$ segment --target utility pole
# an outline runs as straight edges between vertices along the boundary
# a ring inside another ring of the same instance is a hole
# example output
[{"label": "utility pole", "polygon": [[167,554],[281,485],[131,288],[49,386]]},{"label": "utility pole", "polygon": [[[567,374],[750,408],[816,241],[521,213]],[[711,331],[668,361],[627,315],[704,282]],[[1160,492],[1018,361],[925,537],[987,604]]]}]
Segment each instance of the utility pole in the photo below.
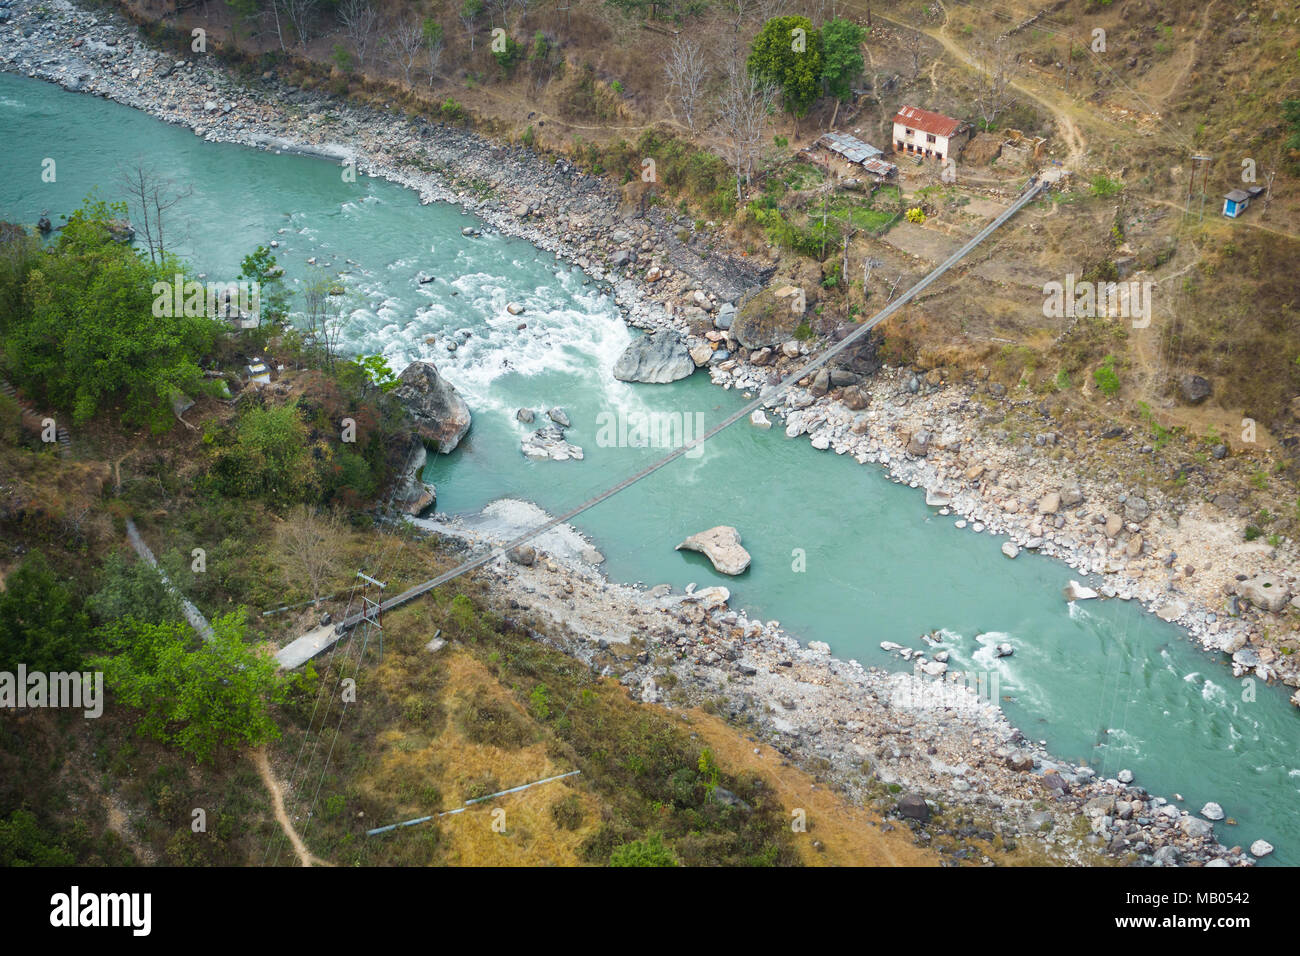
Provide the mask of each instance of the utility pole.
[{"label": "utility pole", "polygon": [[1185,211],[1186,215],[1190,215],[1190,203],[1195,191],[1197,173],[1203,169],[1201,193],[1201,219],[1203,219],[1205,192],[1208,182],[1209,163],[1213,157],[1206,155],[1196,154],[1191,157],[1194,164],[1189,184],[1189,190],[1186,199],[1186,206]]},{"label": "utility pole", "polygon": [[[387,585],[359,571],[356,576],[363,581],[361,620],[367,625],[365,640],[362,648],[360,661],[364,656],[369,637],[369,628],[372,624],[379,631],[380,654],[380,662],[382,663],[383,652],[382,633],[383,593]],[[363,590],[366,585],[376,586],[379,590],[379,601],[372,600]]]}]

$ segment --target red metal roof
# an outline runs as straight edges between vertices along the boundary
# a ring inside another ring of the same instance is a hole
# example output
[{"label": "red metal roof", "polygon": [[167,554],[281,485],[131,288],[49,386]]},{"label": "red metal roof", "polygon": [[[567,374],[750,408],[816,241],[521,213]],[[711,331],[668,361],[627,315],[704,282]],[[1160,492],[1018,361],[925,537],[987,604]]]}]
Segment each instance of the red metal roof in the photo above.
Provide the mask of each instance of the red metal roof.
[{"label": "red metal roof", "polygon": [[959,120],[940,114],[910,106],[904,106],[893,118],[893,122],[930,134],[947,137],[952,135],[964,124]]}]

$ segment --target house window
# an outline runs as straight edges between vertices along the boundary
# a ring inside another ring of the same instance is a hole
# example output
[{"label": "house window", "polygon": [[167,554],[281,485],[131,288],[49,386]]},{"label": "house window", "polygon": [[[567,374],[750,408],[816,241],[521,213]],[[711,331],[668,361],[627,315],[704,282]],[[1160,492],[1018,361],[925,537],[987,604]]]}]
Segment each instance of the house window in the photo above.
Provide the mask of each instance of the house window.
[{"label": "house window", "polygon": [[898,150],[902,151],[906,148],[903,140],[899,140],[897,143]]},{"label": "house window", "polygon": [[905,128],[905,135],[908,137],[912,137],[915,135],[914,130],[909,128]]},{"label": "house window", "polygon": [[936,136],[933,134],[927,134],[926,141],[929,143],[936,143]]}]

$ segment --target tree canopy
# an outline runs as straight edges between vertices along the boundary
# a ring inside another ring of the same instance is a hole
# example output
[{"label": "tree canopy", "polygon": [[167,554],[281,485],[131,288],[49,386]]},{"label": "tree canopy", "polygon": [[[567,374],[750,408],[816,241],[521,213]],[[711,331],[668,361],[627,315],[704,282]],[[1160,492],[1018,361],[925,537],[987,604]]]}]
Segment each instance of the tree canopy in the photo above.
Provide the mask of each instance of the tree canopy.
[{"label": "tree canopy", "polygon": [[797,118],[803,116],[821,94],[824,60],[821,35],[806,16],[786,16],[769,20],[754,40],[746,67],[760,81],[777,87],[781,91],[783,108]]},{"label": "tree canopy", "polygon": [[822,76],[827,93],[841,100],[848,100],[851,94],[852,83],[861,73],[864,67],[861,45],[866,35],[866,29],[851,21],[837,18],[829,21],[823,26],[821,33],[824,62]]},{"label": "tree canopy", "polygon": [[156,282],[172,284],[177,274],[185,275],[184,264],[168,256],[155,265],[126,243],[114,240],[113,221],[126,219],[126,205],[90,200],[72,214],[49,254],[27,261],[27,273],[19,279],[18,308],[0,319],[0,345],[10,379],[57,409],[68,412],[76,423],[84,422],[112,405],[121,404],[124,422],[163,431],[172,423],[170,400],[177,393],[195,393],[205,384],[198,360],[212,349],[219,324],[208,316],[155,315],[153,287]]}]

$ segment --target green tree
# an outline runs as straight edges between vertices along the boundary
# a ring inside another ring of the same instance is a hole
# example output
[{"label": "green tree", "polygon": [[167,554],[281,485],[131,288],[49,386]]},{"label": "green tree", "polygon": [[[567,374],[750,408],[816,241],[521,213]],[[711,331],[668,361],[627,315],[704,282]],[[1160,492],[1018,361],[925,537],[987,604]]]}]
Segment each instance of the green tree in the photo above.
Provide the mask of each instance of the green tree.
[{"label": "green tree", "polygon": [[831,20],[824,25],[821,32],[824,62],[822,73],[823,84],[827,93],[846,102],[851,96],[852,83],[861,73],[864,67],[861,46],[866,34],[866,29],[851,21],[837,18]]},{"label": "green tree", "polygon": [[241,264],[240,279],[259,283],[259,328],[263,323],[276,324],[283,322],[288,316],[289,295],[283,283],[283,271],[268,247],[259,245],[253,252],[244,258]]},{"label": "green tree", "polygon": [[1289,99],[1282,102],[1282,115],[1290,134],[1284,142],[1284,147],[1288,153],[1289,160],[1288,165],[1292,172],[1300,171],[1300,99]]},{"label": "green tree", "polygon": [[610,857],[609,865],[613,867],[675,867],[679,864],[671,849],[663,844],[661,834],[655,833],[648,838],[624,844],[614,849]]},{"label": "green tree", "polygon": [[116,550],[107,557],[101,569],[98,589],[87,601],[87,608],[98,623],[106,623],[131,616],[154,624],[180,619],[182,612],[180,600],[165,584],[158,570],[143,560],[128,560]]},{"label": "green tree", "polygon": [[276,660],[246,645],[242,609],[212,621],[214,636],[193,648],[194,634],[184,622],[149,623],[130,618],[114,622],[98,631],[112,655],[93,658],[91,665],[104,672],[106,684],[117,702],[143,711],[136,728],[139,733],[178,747],[201,762],[212,762],[221,748],[257,747],[280,736],[269,707],[288,700],[293,682],[278,675]]},{"label": "green tree", "polygon": [[219,485],[229,494],[261,498],[280,503],[309,500],[314,494],[307,430],[295,403],[276,407],[250,407],[243,412],[235,426],[235,442],[220,457],[214,469]]},{"label": "green tree", "polygon": [[126,205],[87,200],[69,219],[53,249],[29,273],[23,290],[21,312],[6,319],[0,349],[12,380],[39,395],[48,404],[70,412],[75,423],[83,423],[113,403],[121,406],[125,422],[164,432],[173,422],[169,400],[178,392],[194,393],[207,388],[198,361],[211,349],[220,325],[207,315],[176,315],[170,298],[154,295],[155,284],[171,287],[176,276],[185,274],[180,262],[168,256],[156,265],[123,242],[114,241],[115,221],[126,218]]},{"label": "green tree", "polygon": [[746,67],[761,82],[771,84],[781,91],[783,108],[796,119],[803,116],[820,95],[824,64],[821,35],[807,17],[787,16],[769,20],[754,40]]},{"label": "green tree", "polygon": [[12,812],[7,820],[0,818],[0,867],[52,866],[70,866],[77,862],[74,856],[65,845],[55,842],[58,838],[43,831],[36,817],[28,810],[18,809]]},{"label": "green tree", "polygon": [[31,671],[58,671],[79,669],[90,632],[90,622],[75,594],[61,582],[41,552],[30,552],[18,567],[7,576],[4,591],[0,593],[0,670],[13,673],[21,662]]}]

